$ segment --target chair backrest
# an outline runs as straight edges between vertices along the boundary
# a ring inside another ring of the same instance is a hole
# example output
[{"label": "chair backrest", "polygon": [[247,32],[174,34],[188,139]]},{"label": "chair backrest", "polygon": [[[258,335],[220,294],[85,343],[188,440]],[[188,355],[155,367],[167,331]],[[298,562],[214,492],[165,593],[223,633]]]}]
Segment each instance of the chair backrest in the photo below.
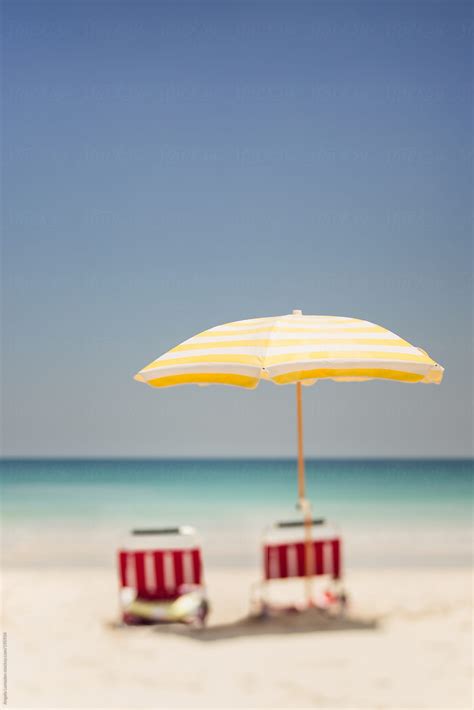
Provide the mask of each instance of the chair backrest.
[{"label": "chair backrest", "polygon": [[202,569],[201,552],[199,548],[187,548],[185,549],[134,550],[120,550],[118,554],[119,570],[119,577],[121,586],[135,588],[138,598],[148,600],[160,600],[173,599],[178,596],[183,585],[200,585],[202,581]]},{"label": "chair backrest", "polygon": [[[306,576],[306,557],[305,542],[300,541],[280,543],[265,543],[263,548],[264,576],[267,580]],[[334,579],[340,579],[342,571],[341,550],[341,542],[340,538],[312,540],[312,557],[311,564],[312,568],[310,571],[312,575],[329,575]]]}]

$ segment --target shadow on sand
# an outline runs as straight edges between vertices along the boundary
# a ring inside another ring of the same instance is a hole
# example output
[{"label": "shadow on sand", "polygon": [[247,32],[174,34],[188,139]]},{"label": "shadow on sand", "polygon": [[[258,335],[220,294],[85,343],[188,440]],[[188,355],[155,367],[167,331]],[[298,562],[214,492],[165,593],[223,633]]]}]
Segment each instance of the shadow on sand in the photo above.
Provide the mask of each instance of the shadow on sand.
[{"label": "shadow on sand", "polygon": [[331,617],[317,610],[308,610],[304,612],[282,614],[278,616],[266,618],[262,617],[246,617],[231,623],[212,626],[201,629],[197,629],[176,624],[153,626],[153,632],[160,634],[171,634],[193,639],[202,642],[209,642],[230,639],[240,637],[260,636],[280,634],[294,634],[341,631],[374,630],[380,625],[377,619],[361,619],[346,617]]}]

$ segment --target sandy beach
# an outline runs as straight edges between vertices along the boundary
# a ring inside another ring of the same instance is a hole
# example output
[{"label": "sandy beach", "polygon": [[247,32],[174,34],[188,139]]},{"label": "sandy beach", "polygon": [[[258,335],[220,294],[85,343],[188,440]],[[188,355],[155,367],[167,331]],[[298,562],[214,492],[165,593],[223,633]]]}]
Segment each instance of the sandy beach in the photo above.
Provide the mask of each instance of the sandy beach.
[{"label": "sandy beach", "polygon": [[247,620],[249,588],[256,577],[254,569],[210,569],[206,577],[213,608],[207,629],[199,633],[180,626],[129,628],[117,628],[116,581],[113,569],[77,568],[9,568],[4,573],[4,628],[7,633],[8,669],[8,707],[22,708],[334,708],[374,710],[379,708],[465,710],[472,707],[471,664],[471,576],[468,568],[360,570],[348,574],[347,583],[352,602],[348,621],[329,622],[316,613],[275,621],[259,622]]}]

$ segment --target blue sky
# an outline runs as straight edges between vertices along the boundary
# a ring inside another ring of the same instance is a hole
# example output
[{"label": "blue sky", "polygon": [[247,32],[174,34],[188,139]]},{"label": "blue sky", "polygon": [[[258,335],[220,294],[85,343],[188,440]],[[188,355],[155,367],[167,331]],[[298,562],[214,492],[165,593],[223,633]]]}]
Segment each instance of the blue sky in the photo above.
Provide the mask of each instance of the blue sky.
[{"label": "blue sky", "polygon": [[470,6],[462,2],[73,2],[4,2],[4,34],[3,454],[21,456],[288,456],[295,449],[293,388],[262,385],[254,393],[224,388],[179,388],[158,392],[132,381],[132,374],[154,357],[193,334],[223,321],[292,312],[357,316],[378,322],[425,349],[447,369],[441,387],[377,382],[356,384],[321,383],[305,392],[306,450],[312,456],[465,456],[471,453],[472,399],[471,381],[472,253],[470,238],[472,184]]}]

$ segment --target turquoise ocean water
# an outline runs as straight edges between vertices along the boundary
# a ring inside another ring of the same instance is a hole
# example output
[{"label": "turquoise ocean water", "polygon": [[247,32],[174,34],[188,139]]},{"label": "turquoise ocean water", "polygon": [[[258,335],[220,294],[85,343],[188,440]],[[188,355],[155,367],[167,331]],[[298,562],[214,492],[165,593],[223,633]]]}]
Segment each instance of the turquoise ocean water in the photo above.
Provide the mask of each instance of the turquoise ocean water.
[{"label": "turquoise ocean water", "polygon": [[[296,463],[288,460],[5,460],[1,464],[2,496],[2,554],[5,565],[110,565],[114,563],[114,553],[131,527],[188,524],[199,528],[208,565],[252,565],[258,563],[259,541],[263,527],[277,520],[295,518]],[[338,523],[345,542],[346,564],[353,567],[406,565],[445,566],[470,564],[472,553],[472,462],[439,460],[391,461],[315,461],[307,462],[308,496],[313,503],[314,514]]]}]

